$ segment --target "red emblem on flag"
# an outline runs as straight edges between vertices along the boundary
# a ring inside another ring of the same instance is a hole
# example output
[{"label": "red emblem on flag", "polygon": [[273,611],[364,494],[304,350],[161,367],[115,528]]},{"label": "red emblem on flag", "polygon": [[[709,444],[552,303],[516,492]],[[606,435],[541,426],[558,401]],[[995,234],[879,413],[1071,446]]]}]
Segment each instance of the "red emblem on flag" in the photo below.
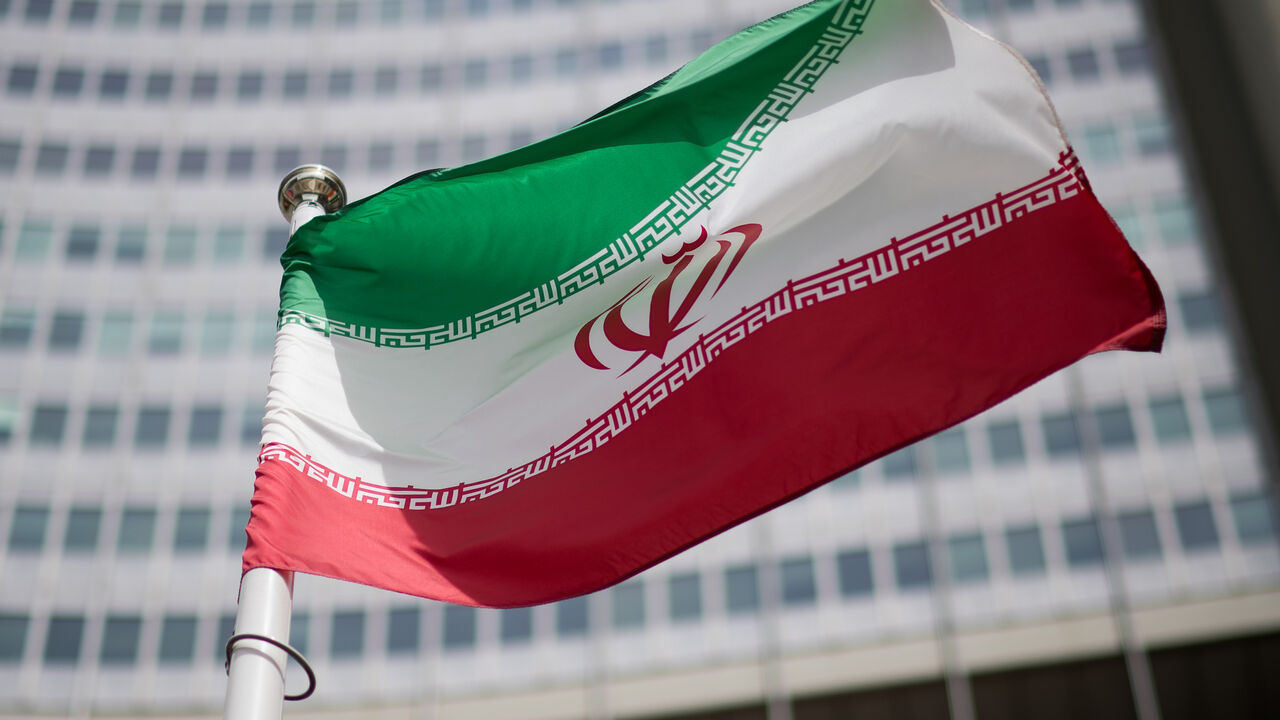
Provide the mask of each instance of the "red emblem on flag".
[{"label": "red emblem on flag", "polygon": [[[662,255],[663,264],[672,266],[663,278],[655,283],[656,274],[643,281],[605,311],[593,318],[580,329],[575,340],[575,349],[580,359],[590,367],[605,370],[610,366],[601,360],[595,346],[603,340],[614,348],[639,355],[624,372],[630,371],[649,356],[662,358],[670,341],[695,324],[702,317],[688,318],[701,301],[715,296],[738,266],[743,257],[762,232],[760,224],[743,224],[713,238],[708,245],[708,231],[702,226],[698,240],[683,244],[673,255]],[[638,329],[632,325],[646,318],[648,328]],[[598,323],[603,332],[592,333]]]}]

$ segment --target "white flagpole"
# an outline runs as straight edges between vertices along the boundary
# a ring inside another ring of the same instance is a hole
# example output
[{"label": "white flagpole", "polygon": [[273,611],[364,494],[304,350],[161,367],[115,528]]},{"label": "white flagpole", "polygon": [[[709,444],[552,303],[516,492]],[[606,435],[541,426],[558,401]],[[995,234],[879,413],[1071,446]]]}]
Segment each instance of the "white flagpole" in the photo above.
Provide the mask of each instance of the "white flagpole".
[{"label": "white flagpole", "polygon": [[[228,672],[228,683],[223,720],[281,720],[283,712],[285,674],[288,658],[284,650],[265,641],[245,638],[233,645]],[[266,568],[254,568],[242,577],[234,635],[261,635],[288,644],[292,604],[293,573]],[[281,211],[291,224],[290,235],[312,218],[338,210],[345,205],[345,188],[335,172],[321,165],[304,165],[290,172],[281,183],[278,195]]]}]

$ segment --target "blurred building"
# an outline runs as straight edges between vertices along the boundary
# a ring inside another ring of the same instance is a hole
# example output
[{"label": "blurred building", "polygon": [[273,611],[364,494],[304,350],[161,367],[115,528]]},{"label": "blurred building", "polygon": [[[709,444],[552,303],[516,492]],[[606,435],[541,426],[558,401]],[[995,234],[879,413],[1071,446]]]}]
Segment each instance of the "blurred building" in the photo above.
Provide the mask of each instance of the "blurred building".
[{"label": "blurred building", "polygon": [[[1165,717],[1274,717],[1280,710],[1280,548],[1259,433],[1249,419],[1242,375],[1138,7],[1125,0],[960,0],[953,9],[1022,52],[1046,84],[1101,198],[1164,286],[1171,324],[1164,355],[1098,355],[961,426],[884,459],[597,595],[529,609],[479,612],[300,575],[291,641],[307,653],[321,677],[317,697],[289,710],[290,717],[517,718],[912,718],[1133,717],[1153,697]],[[356,198],[418,170],[467,162],[555,133],[663,75],[721,37],[791,5],[788,0],[0,0],[0,716],[218,715],[224,690],[223,645],[231,630],[274,324],[280,256],[288,231],[274,204],[279,179],[300,162],[320,161],[338,170]]]}]

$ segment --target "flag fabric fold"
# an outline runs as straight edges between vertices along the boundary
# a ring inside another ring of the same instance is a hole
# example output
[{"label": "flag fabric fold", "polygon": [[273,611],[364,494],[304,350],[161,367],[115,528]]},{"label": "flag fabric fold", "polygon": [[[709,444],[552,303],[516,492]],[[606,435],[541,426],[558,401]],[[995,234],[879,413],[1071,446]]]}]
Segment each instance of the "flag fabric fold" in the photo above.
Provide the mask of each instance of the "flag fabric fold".
[{"label": "flag fabric fold", "polygon": [[472,165],[422,173],[298,229],[285,251],[280,314],[244,568],[264,566],[334,577],[450,602],[501,607],[552,601],[600,589],[884,454],[966,419],[1094,351],[1160,349],[1165,319],[1159,288],[1095,198],[1039,83],[1021,59],[926,0],[818,0],[738,33],[663,80],[557,136]]}]

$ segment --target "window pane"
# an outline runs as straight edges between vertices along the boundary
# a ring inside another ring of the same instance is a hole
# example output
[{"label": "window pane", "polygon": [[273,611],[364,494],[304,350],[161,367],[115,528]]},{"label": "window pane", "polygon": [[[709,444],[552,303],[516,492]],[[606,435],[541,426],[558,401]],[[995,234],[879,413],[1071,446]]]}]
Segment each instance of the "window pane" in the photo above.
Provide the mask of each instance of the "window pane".
[{"label": "window pane", "polygon": [[253,169],[254,153],[254,149],[250,147],[233,147],[228,151],[227,160],[227,175],[235,177],[242,177],[251,173]]},{"label": "window pane", "polygon": [[113,100],[122,98],[127,94],[129,83],[129,74],[127,70],[121,69],[107,69],[101,74],[99,86],[99,98]]},{"label": "window pane", "polygon": [[1027,527],[1023,528],[1011,528],[1005,531],[1005,539],[1009,556],[1010,572],[1015,576],[1044,573],[1046,565],[1041,535],[1038,527]]},{"label": "window pane", "polygon": [[1221,325],[1217,300],[1214,292],[1210,290],[1181,291],[1178,296],[1178,304],[1184,327],[1191,333],[1215,332]]},{"label": "window pane", "polygon": [[92,24],[96,18],[99,4],[96,0],[74,0],[71,5],[69,16],[69,20],[72,24],[81,25]]},{"label": "window pane", "polygon": [[1209,504],[1205,502],[1175,507],[1174,512],[1180,540],[1184,551],[1191,552],[1216,549],[1219,542],[1217,528]]},{"label": "window pane", "polygon": [[1163,444],[1176,443],[1184,441],[1190,437],[1191,431],[1183,400],[1179,395],[1161,398],[1153,398],[1150,402],[1150,407],[1153,424],[1157,440]]},{"label": "window pane", "polygon": [[15,258],[25,260],[40,260],[45,258],[52,240],[52,225],[42,221],[25,221],[21,227],[15,251]]},{"label": "window pane", "polygon": [[179,510],[174,540],[174,549],[179,552],[200,551],[204,550],[207,544],[211,511],[207,508],[183,508]]},{"label": "window pane", "polygon": [[507,644],[523,643],[531,640],[533,635],[533,613],[532,608],[513,608],[500,611],[500,638],[502,643]]},{"label": "window pane", "polygon": [[144,553],[151,549],[154,533],[156,518],[156,510],[147,508],[126,508],[122,514],[118,542],[118,551],[124,554]]},{"label": "window pane", "polygon": [[388,614],[387,637],[387,652],[392,655],[405,654],[416,654],[419,650],[421,626],[421,612],[419,608],[413,607],[391,609]]},{"label": "window pane", "polygon": [[51,350],[67,352],[77,350],[80,344],[84,326],[84,317],[83,313],[72,311],[58,311],[53,314],[49,339],[49,346]]},{"label": "window pane", "polygon": [[53,616],[49,622],[44,651],[44,661],[46,665],[65,665],[77,663],[79,659],[85,620],[81,617],[65,616]]},{"label": "window pane", "polygon": [[[276,149],[274,155],[274,168],[276,173],[281,174],[287,173],[301,164],[301,150],[295,146],[284,146]],[[287,229],[284,234],[287,236]]]},{"label": "window pane", "polygon": [[151,354],[162,355],[176,354],[181,350],[183,319],[179,311],[161,310],[154,313],[150,334],[148,340],[148,349]]},{"label": "window pane", "polygon": [[193,227],[175,226],[169,228],[167,232],[163,258],[165,263],[169,265],[189,265],[195,257],[197,238],[197,230]]},{"label": "window pane", "polygon": [[126,354],[132,349],[132,337],[133,319],[131,314],[126,311],[108,311],[103,317],[99,342],[99,350],[103,355],[112,356],[118,356]]},{"label": "window pane", "polygon": [[936,435],[932,440],[936,472],[948,473],[965,472],[970,468],[970,461],[965,429],[961,426],[957,426]]},{"label": "window pane", "polygon": [[615,628],[623,629],[628,628],[638,628],[643,626],[645,618],[644,587],[641,581],[634,580],[615,587],[610,590],[610,595],[612,607],[612,623]]},{"label": "window pane", "polygon": [[760,606],[758,575],[757,567],[753,565],[746,565],[726,568],[725,573],[726,610],[730,614],[736,614],[756,611]]},{"label": "window pane", "polygon": [[33,414],[29,438],[32,445],[41,445],[48,446],[61,444],[63,438],[68,412],[66,406],[41,404],[36,407]]},{"label": "window pane", "polygon": [[948,540],[948,550],[953,580],[958,584],[973,583],[986,580],[989,574],[984,542],[981,534],[973,534],[953,537]]},{"label": "window pane", "polygon": [[1122,514],[1117,517],[1125,557],[1131,559],[1160,558],[1161,548],[1156,522],[1152,510]]},{"label": "window pane", "polygon": [[102,516],[102,511],[98,508],[72,508],[69,513],[64,538],[64,552],[71,554],[92,552],[97,548]]},{"label": "window pane", "polygon": [[1205,389],[1203,397],[1206,413],[1210,427],[1215,435],[1229,435],[1238,433],[1246,429],[1248,424],[1240,394],[1236,389],[1230,388],[1223,389]]},{"label": "window pane", "polygon": [[0,174],[11,175],[15,173],[20,159],[21,145],[17,140],[5,139],[0,139]]},{"label": "window pane", "polygon": [[881,459],[880,464],[886,480],[907,480],[914,477],[916,465],[914,447],[908,446],[890,454]]},{"label": "window pane", "polygon": [[183,13],[183,5],[179,2],[165,2],[160,7],[158,17],[158,24],[162,27],[175,27],[181,24]]},{"label": "window pane", "polygon": [[1068,51],[1067,56],[1068,68],[1073,79],[1077,81],[1089,81],[1097,79],[1100,74],[1100,68],[1096,52],[1093,48],[1078,48]]},{"label": "window pane", "polygon": [[100,229],[95,226],[78,225],[71,228],[66,247],[66,255],[69,260],[90,260],[96,257],[100,242]]},{"label": "window pane", "polygon": [[1140,154],[1147,157],[1160,155],[1172,152],[1174,146],[1172,132],[1167,117],[1158,113],[1144,113],[1134,116],[1134,130],[1138,150]]},{"label": "window pane", "polygon": [[374,78],[374,85],[375,93],[381,95],[390,95],[395,93],[397,89],[399,77],[399,68],[392,66],[376,68]]},{"label": "window pane", "polygon": [[0,614],[0,665],[17,664],[21,662],[25,649],[26,636],[29,625],[29,619],[26,615]]},{"label": "window pane", "polygon": [[132,177],[139,179],[152,179],[158,174],[159,166],[160,152],[158,148],[148,147],[141,147],[135,149],[132,159],[130,171]]},{"label": "window pane", "polygon": [[62,143],[42,143],[38,146],[36,160],[36,168],[37,173],[49,175],[59,175],[65,172],[69,156],[69,147]]},{"label": "window pane", "polygon": [[[219,662],[225,662],[225,647],[229,639],[234,634],[235,614],[224,614],[218,618],[217,632],[214,645],[214,658]],[[298,622],[296,614],[291,624],[289,644],[302,653],[306,653],[298,644],[293,641],[293,632]]]},{"label": "window pane", "polygon": [[137,617],[106,617],[100,656],[100,663],[110,665],[134,665],[137,661],[141,623],[141,619]]},{"label": "window pane", "polygon": [[240,260],[243,256],[245,236],[245,228],[236,226],[234,227],[222,227],[217,229],[214,239],[214,259],[223,262],[232,262]]},{"label": "window pane", "polygon": [[1062,523],[1063,540],[1069,565],[1076,569],[1101,564],[1103,560],[1103,550],[1096,519],[1083,519],[1085,520],[1067,521]]},{"label": "window pane", "polygon": [[1139,39],[1115,42],[1114,49],[1117,65],[1120,72],[1127,75],[1147,72],[1150,66],[1149,54],[1145,40]]},{"label": "window pane", "polygon": [[14,509],[10,530],[8,547],[10,551],[34,552],[42,549],[44,545],[44,540],[50,511],[45,507],[19,506]]},{"label": "window pane", "polygon": [[1275,509],[1267,496],[1257,495],[1232,498],[1231,503],[1231,510],[1240,542],[1245,545],[1260,544],[1269,544],[1274,542],[1276,525]]},{"label": "window pane", "polygon": [[870,554],[867,550],[841,551],[836,557],[840,591],[843,597],[854,597],[869,595],[874,591]]},{"label": "window pane", "polygon": [[141,16],[141,3],[137,0],[122,0],[116,4],[115,11],[113,18],[113,23],[117,28],[137,27]]},{"label": "window pane", "polygon": [[263,92],[264,78],[262,71],[242,71],[237,79],[236,88],[236,95],[239,100],[255,100],[260,98]]},{"label": "window pane", "polygon": [[167,442],[171,411],[166,407],[144,407],[139,410],[134,440],[137,448],[156,449],[162,447]]},{"label": "window pane", "polygon": [[228,4],[223,2],[209,2],[204,5],[202,15],[202,27],[206,29],[222,29],[226,27],[229,11]]},{"label": "window pane", "polygon": [[210,446],[215,445],[219,442],[223,413],[221,406],[196,406],[192,411],[188,435],[188,443],[193,446]]},{"label": "window pane", "polygon": [[556,622],[557,634],[562,637],[573,637],[585,635],[588,627],[588,605],[586,597],[576,597],[556,603]]},{"label": "window pane", "polygon": [[34,91],[38,76],[38,69],[36,65],[17,64],[10,67],[6,88],[8,93],[14,95],[31,95]]},{"label": "window pane", "polygon": [[[288,99],[299,99],[305,97],[308,87],[308,76],[305,70],[293,70],[285,73],[283,81],[283,96]],[[292,162],[290,166],[297,166],[299,162]]]},{"label": "window pane", "polygon": [[11,394],[0,393],[0,447],[8,445],[12,438],[14,430],[18,423],[19,412],[16,398]]},{"label": "window pane", "polygon": [[35,319],[35,312],[26,309],[6,307],[0,315],[0,348],[11,349],[18,349],[25,348],[29,345],[34,331]]},{"label": "window pane", "polygon": [[250,518],[250,509],[246,507],[234,507],[231,512],[229,521],[228,548],[233,552],[239,553],[245,548],[247,540],[246,527]]},{"label": "window pane", "polygon": [[248,17],[244,18],[248,22],[249,27],[258,28],[265,27],[271,23],[271,11],[272,5],[268,2],[255,2],[249,4],[249,10]]},{"label": "window pane", "polygon": [[812,557],[783,560],[780,564],[781,586],[783,603],[787,605],[805,605],[815,603],[817,598],[816,582]]},{"label": "window pane", "polygon": [[328,79],[328,95],[335,98],[340,97],[348,97],[353,93],[354,87],[354,72],[349,69],[338,69],[330,71]]},{"label": "window pane", "polygon": [[174,78],[172,72],[162,71],[153,71],[147,74],[144,90],[144,94],[147,99],[155,101],[165,100],[169,98],[172,92]]},{"label": "window pane", "polygon": [[120,229],[118,236],[115,257],[118,262],[125,263],[138,263],[142,261],[145,255],[147,239],[147,231],[145,227],[125,227]]},{"label": "window pane", "polygon": [[1098,408],[1094,413],[1101,447],[1108,449],[1130,448],[1135,445],[1136,440],[1128,405],[1118,405],[1110,407]]},{"label": "window pane", "polygon": [[1031,54],[1026,56],[1027,63],[1030,65],[1043,84],[1048,85],[1052,82],[1053,78],[1051,65],[1048,57],[1042,54]]},{"label": "window pane", "polygon": [[161,630],[159,653],[159,659],[161,663],[184,664],[192,662],[194,655],[197,621],[195,617],[189,616],[168,616],[163,619]]},{"label": "window pane", "polygon": [[1084,147],[1087,160],[1094,164],[1105,166],[1118,164],[1123,160],[1123,156],[1118,132],[1114,125],[1108,123],[1088,126],[1084,130]]},{"label": "window pane", "polygon": [[468,648],[474,645],[476,641],[476,612],[474,608],[465,606],[447,605],[444,607],[443,620],[444,624],[442,639],[443,645],[446,650],[454,650]]},{"label": "window pane", "polygon": [[68,68],[60,67],[55,71],[53,87],[53,95],[59,97],[74,97],[79,95],[84,85],[85,71],[81,68]]},{"label": "window pane", "polygon": [[189,148],[181,149],[179,156],[178,173],[180,177],[189,179],[202,178],[207,169],[209,153],[206,148]]},{"label": "window pane", "polygon": [[1154,204],[1154,212],[1158,229],[1161,236],[1165,243],[1172,245],[1178,245],[1195,239],[1197,235],[1196,226],[1196,216],[1184,197],[1158,199]]},{"label": "window pane", "polygon": [[927,546],[922,542],[894,545],[893,551],[896,585],[901,590],[913,590],[927,587],[931,584],[932,578]]},{"label": "window pane", "polygon": [[677,621],[695,619],[701,616],[702,607],[701,596],[700,576],[695,573],[670,576],[668,581],[670,618]]},{"label": "window pane", "polygon": [[365,615],[363,611],[341,611],[333,613],[330,640],[331,656],[336,659],[358,657],[363,651]]},{"label": "window pane", "polygon": [[1074,419],[1070,414],[1045,415],[1042,419],[1042,428],[1044,433],[1046,452],[1052,459],[1076,454],[1080,449],[1080,443]]}]

